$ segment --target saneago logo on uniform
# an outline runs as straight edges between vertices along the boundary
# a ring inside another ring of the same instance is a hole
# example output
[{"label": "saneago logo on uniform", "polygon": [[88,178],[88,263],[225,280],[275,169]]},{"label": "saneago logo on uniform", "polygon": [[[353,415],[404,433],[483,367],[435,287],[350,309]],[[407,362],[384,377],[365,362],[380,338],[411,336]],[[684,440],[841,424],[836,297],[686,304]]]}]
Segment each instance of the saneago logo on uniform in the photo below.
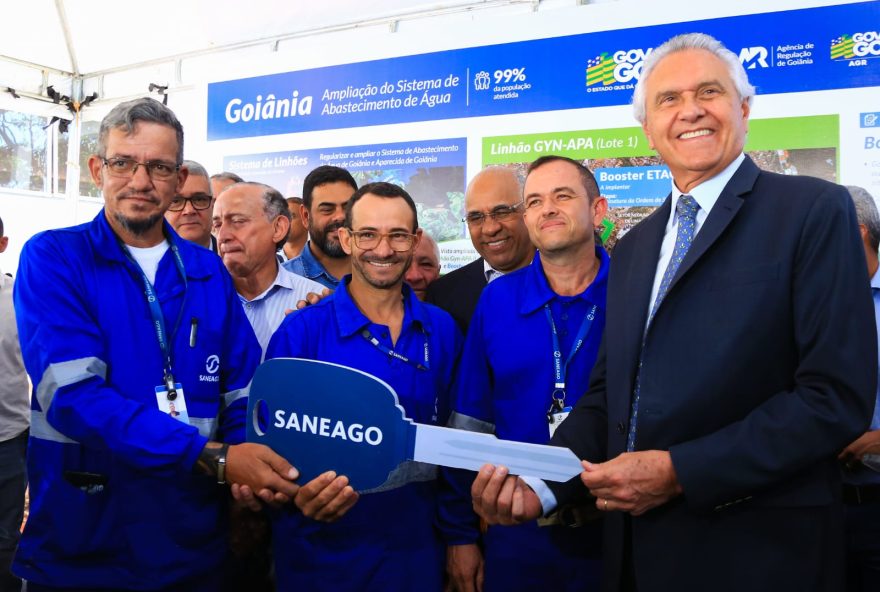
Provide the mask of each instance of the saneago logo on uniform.
[{"label": "saneago logo on uniform", "polygon": [[218,355],[209,355],[206,360],[205,367],[207,374],[198,375],[201,382],[219,382],[219,377],[217,374],[220,368],[220,360]]},{"label": "saneago logo on uniform", "polygon": [[876,31],[857,32],[851,35],[845,34],[831,40],[830,49],[830,56],[832,60],[841,61],[850,61],[849,66],[866,65],[866,59],[880,57],[880,34]]},{"label": "saneago logo on uniform", "polygon": [[[620,50],[611,54],[604,52],[588,61],[586,71],[586,85],[589,91],[610,90],[631,89],[639,78],[644,59],[652,52],[653,47],[646,50],[640,49]],[[619,87],[614,84],[622,84],[626,86]]]}]

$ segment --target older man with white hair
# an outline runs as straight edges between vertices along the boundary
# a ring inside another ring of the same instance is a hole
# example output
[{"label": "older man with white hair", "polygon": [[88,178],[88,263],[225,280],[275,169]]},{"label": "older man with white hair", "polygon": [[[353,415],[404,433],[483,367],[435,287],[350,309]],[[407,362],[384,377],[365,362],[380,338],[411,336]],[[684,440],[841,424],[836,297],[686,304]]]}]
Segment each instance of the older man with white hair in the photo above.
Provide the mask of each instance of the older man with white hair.
[{"label": "older man with white hair", "polygon": [[473,486],[475,508],[490,522],[516,523],[573,499],[593,496],[597,508],[605,513],[605,590],[675,591],[838,591],[843,589],[843,533],[837,453],[868,427],[877,387],[877,342],[869,284],[854,208],[845,188],[814,178],[779,175],[762,171],[743,153],[754,91],[736,55],[707,34],[688,34],[669,39],[646,58],[634,98],[634,109],[651,147],[661,155],[672,173],[671,193],[663,205],[618,242],[609,282],[605,339],[587,392],[555,434],[551,443],[571,448],[584,462],[581,477],[564,484],[531,483],[541,496],[501,468],[484,467]]}]

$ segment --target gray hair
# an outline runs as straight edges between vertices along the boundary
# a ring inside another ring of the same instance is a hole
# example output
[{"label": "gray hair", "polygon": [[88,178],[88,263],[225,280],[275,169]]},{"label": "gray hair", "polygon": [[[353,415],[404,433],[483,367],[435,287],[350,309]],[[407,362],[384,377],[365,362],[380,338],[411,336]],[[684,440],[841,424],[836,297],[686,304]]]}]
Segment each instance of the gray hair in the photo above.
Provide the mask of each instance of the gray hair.
[{"label": "gray hair", "polygon": [[727,68],[741,100],[747,101],[750,106],[757,89],[749,82],[748,77],[737,55],[725,47],[721,42],[707,34],[699,33],[690,33],[676,36],[668,40],[652,51],[644,60],[640,76],[635,88],[633,96],[633,110],[635,118],[644,125],[646,119],[646,82],[654,68],[668,55],[681,51],[698,49],[710,52],[721,60]]},{"label": "gray hair", "polygon": [[[256,182],[241,182],[229,187],[244,186],[256,187],[262,189],[263,209],[265,216],[271,223],[279,216],[286,218],[289,222],[291,219],[291,215],[287,205],[287,201],[279,191],[268,185]],[[283,247],[287,239],[287,234],[275,244],[278,249]]]},{"label": "gray hair", "polygon": [[210,176],[204,166],[197,162],[192,160],[185,160],[180,164],[187,168],[191,176],[204,177],[210,180]]},{"label": "gray hair", "polygon": [[235,183],[240,183],[245,182],[243,178],[232,172],[224,171],[210,176],[210,180],[229,180]]},{"label": "gray hair", "polygon": [[854,204],[856,210],[858,223],[865,226],[867,230],[869,242],[875,253],[880,247],[880,217],[875,200],[867,190],[858,186],[846,186]]},{"label": "gray hair", "polygon": [[176,164],[181,164],[183,160],[184,140],[183,127],[171,109],[154,99],[146,97],[124,102],[117,105],[103,118],[99,127],[98,146],[98,156],[106,158],[106,149],[107,137],[111,129],[118,129],[123,131],[127,134],[131,134],[138,122],[154,123],[171,127],[176,133],[178,148]]}]

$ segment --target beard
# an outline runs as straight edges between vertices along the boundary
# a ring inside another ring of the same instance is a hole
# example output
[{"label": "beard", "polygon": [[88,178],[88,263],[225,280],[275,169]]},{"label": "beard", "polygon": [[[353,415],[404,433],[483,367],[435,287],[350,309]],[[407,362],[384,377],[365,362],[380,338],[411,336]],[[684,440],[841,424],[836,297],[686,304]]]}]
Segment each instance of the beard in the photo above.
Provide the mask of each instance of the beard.
[{"label": "beard", "polygon": [[349,257],[342,248],[338,239],[332,239],[329,235],[330,232],[336,231],[343,226],[343,222],[330,222],[322,228],[310,227],[309,234],[311,239],[320,249],[323,253],[332,258],[341,259]]},{"label": "beard", "polygon": [[155,227],[163,218],[163,214],[154,214],[144,219],[136,220],[131,219],[118,212],[113,214],[118,223],[127,231],[136,236],[142,236]]}]

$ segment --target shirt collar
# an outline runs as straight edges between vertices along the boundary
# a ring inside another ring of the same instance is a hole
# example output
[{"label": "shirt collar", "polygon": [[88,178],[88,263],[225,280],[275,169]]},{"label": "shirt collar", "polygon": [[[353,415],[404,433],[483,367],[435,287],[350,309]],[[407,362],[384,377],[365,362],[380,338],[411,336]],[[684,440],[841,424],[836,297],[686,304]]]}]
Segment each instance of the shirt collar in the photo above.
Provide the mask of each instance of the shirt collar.
[{"label": "shirt collar", "polygon": [[[723,190],[744,160],[746,156],[742,153],[722,171],[717,175],[691,189],[688,195],[691,195],[699,205],[702,211],[708,214],[714,206]],[[672,186],[672,211],[675,212],[678,199],[684,193],[679,190],[673,179]]]},{"label": "shirt collar", "polygon": [[304,247],[302,252],[299,257],[302,263],[304,274],[307,278],[312,279],[324,275],[331,279],[336,280],[315,257],[310,248],[311,241],[308,241]]},{"label": "shirt collar", "polygon": [[[540,257],[540,252],[536,252],[533,261],[526,269],[527,276],[523,298],[520,310],[521,314],[529,314],[540,308],[558,296],[550,287],[545,275]],[[606,289],[610,259],[607,253],[603,247],[596,245],[595,252],[599,260],[599,269],[595,278],[583,293],[576,296],[590,302],[596,304],[604,309]]]},{"label": "shirt collar", "polygon": [[264,292],[249,301],[239,293],[240,299],[244,302],[255,302],[264,299],[274,292],[276,287],[286,288],[291,289],[295,288],[294,284],[295,278],[289,277],[296,275],[284,269],[281,265],[277,265],[277,271],[276,276],[272,282]]},{"label": "shirt collar", "polygon": [[[352,278],[350,274],[345,276],[332,296],[340,335],[342,337],[349,337],[359,332],[372,322],[361,311],[351,297],[348,288]],[[403,328],[405,329],[411,324],[415,324],[426,333],[430,333],[430,325],[428,313],[425,306],[416,296],[407,283],[402,284],[402,293],[404,304],[404,313]]]},{"label": "shirt collar", "polygon": [[873,276],[871,280],[871,286],[873,290],[880,290],[880,269],[879,267]]}]

